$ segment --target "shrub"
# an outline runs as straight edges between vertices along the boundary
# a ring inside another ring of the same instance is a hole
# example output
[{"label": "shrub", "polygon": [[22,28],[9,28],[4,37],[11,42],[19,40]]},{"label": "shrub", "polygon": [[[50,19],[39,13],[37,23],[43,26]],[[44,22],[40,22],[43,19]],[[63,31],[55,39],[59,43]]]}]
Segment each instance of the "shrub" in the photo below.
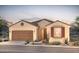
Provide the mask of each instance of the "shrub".
[{"label": "shrub", "polygon": [[26,42],[25,40],[25,45],[29,44],[30,42],[28,39]]},{"label": "shrub", "polygon": [[40,40],[35,40],[35,42],[38,42],[42,40]]},{"label": "shrub", "polygon": [[6,41],[10,41],[8,40],[3,40]]},{"label": "shrub", "polygon": [[53,42],[52,45],[60,45],[62,43],[58,42]]},{"label": "shrub", "polygon": [[66,40],[65,39],[65,44],[69,45],[68,44],[68,41]]},{"label": "shrub", "polygon": [[75,46],[79,46],[79,41],[76,41],[76,43],[75,41],[73,45]]},{"label": "shrub", "polygon": [[71,37],[70,40],[71,42],[78,41],[79,41],[79,37]]},{"label": "shrub", "polygon": [[0,40],[1,43],[3,41],[1,40]]}]

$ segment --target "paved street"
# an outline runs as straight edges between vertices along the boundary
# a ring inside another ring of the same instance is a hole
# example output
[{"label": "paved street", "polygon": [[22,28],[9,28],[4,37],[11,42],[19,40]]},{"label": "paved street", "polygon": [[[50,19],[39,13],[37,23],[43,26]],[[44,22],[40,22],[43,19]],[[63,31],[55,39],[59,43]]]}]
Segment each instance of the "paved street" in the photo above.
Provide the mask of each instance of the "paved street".
[{"label": "paved street", "polygon": [[13,45],[0,45],[0,53],[5,53],[3,52],[8,53],[70,53],[68,52],[73,53],[78,53],[79,52],[79,48],[69,48],[63,47],[65,48],[61,47],[48,47],[38,46],[32,47],[34,46],[27,46]]}]

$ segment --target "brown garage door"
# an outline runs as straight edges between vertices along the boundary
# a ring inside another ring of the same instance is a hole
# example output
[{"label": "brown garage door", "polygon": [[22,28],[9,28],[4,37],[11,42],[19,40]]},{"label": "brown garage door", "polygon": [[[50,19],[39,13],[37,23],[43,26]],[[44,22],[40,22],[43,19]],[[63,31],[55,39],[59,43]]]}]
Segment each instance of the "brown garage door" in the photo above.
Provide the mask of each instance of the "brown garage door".
[{"label": "brown garage door", "polygon": [[28,41],[26,40],[32,41],[33,39],[33,31],[12,31],[12,40],[21,41]]}]

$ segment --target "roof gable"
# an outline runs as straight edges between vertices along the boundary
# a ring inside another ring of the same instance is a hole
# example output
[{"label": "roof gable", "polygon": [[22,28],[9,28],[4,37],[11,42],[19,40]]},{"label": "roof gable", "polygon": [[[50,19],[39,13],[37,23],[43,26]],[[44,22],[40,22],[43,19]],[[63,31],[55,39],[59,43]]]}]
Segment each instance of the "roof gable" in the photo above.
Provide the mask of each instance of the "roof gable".
[{"label": "roof gable", "polygon": [[38,27],[30,22],[23,20],[21,20],[15,23],[8,27],[11,27],[21,22],[24,22],[36,27]]},{"label": "roof gable", "polygon": [[71,25],[61,21],[57,20],[53,23],[58,22],[59,22],[69,26],[71,26]]},{"label": "roof gable", "polygon": [[[64,24],[68,26],[72,26],[71,25],[61,21],[57,20],[52,23],[47,25],[46,27],[56,23],[58,22]],[[58,24],[57,23],[57,25],[58,25]]]},{"label": "roof gable", "polygon": [[46,19],[42,19],[40,20],[39,20],[32,22],[34,25],[38,26],[38,22],[39,23],[43,21],[46,21],[52,23],[53,23],[53,21]]}]

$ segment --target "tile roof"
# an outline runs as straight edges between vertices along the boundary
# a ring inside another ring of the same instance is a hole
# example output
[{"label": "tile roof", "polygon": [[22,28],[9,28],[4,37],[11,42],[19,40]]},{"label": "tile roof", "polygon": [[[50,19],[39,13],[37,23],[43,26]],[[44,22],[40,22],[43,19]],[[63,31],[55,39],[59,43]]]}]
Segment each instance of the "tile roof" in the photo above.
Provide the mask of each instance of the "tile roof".
[{"label": "tile roof", "polygon": [[38,22],[45,20],[51,23],[52,23],[54,22],[48,19],[42,19],[32,22],[34,25],[38,26]]},{"label": "tile roof", "polygon": [[30,22],[23,20],[21,20],[15,23],[10,26],[8,27],[10,27],[22,21],[28,23],[37,27],[37,26]]}]

